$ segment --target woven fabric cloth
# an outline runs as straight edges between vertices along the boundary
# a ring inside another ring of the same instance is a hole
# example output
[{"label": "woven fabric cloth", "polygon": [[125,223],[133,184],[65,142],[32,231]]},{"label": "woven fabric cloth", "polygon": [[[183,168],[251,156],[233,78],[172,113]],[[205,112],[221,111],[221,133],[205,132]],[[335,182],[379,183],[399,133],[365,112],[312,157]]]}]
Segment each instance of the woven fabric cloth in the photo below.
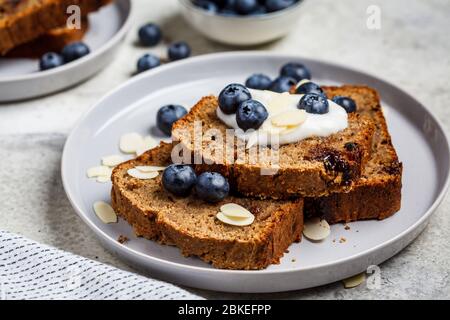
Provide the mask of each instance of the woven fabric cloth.
[{"label": "woven fabric cloth", "polygon": [[110,266],[43,245],[8,232],[0,231],[0,300],[5,299],[17,300],[28,299],[32,300],[39,299],[59,299],[63,300],[72,299],[82,300],[99,299],[147,299],[151,300],[182,299],[199,299],[199,297],[173,285],[144,277],[120,270]]}]

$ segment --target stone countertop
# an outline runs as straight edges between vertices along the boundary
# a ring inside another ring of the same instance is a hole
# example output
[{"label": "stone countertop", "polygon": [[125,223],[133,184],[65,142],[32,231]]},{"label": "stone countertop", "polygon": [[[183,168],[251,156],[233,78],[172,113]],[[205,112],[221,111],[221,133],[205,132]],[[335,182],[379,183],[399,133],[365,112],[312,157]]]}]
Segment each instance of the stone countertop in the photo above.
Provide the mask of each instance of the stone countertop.
[{"label": "stone countertop", "polygon": [[[135,0],[134,27],[115,62],[91,80],[70,90],[36,100],[0,105],[0,156],[2,163],[0,170],[0,228],[22,234],[29,238],[128,270],[132,269],[104,250],[87,226],[78,218],[65,196],[60,177],[60,160],[64,142],[75,121],[103,95],[128,79],[133,71],[138,57],[148,50],[133,46],[138,25],[150,20],[161,25],[167,37],[173,40],[186,40],[192,47],[195,55],[234,49],[210,42],[190,29],[179,15],[176,0]],[[305,0],[302,16],[290,35],[280,41],[257,47],[258,50],[270,50],[335,62],[362,70],[388,80],[409,92],[431,109],[443,123],[447,131],[450,127],[450,33],[450,3],[445,0],[375,0]],[[370,289],[364,285],[351,290],[345,289],[340,282],[312,289],[294,292],[262,295],[236,295],[197,290],[193,291],[207,298],[360,299],[422,298],[433,299],[450,298],[450,253],[447,246],[450,236],[450,220],[446,214],[450,209],[450,199],[448,195],[423,234],[398,255],[381,265],[382,284],[380,289]],[[366,26],[368,5],[377,4],[381,10],[381,30],[369,30]],[[162,46],[149,50],[158,53],[166,51]]]}]

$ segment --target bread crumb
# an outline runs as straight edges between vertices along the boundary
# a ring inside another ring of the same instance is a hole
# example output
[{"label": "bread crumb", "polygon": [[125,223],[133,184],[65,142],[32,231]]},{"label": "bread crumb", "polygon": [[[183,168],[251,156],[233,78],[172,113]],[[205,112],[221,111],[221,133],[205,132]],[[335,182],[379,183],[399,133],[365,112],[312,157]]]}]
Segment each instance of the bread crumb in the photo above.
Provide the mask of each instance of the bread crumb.
[{"label": "bread crumb", "polygon": [[347,224],[345,224],[344,229],[346,230],[350,230],[351,229],[349,225]]},{"label": "bread crumb", "polygon": [[117,240],[120,244],[123,244],[129,241],[129,238],[123,235],[120,235]]},{"label": "bread crumb", "polygon": [[339,243],[345,243],[347,241],[346,238],[342,237],[339,239]]},{"label": "bread crumb", "polygon": [[290,252],[287,248],[285,251],[286,255],[287,254]]},{"label": "bread crumb", "polygon": [[290,260],[294,263],[296,262],[296,259],[294,259]]}]

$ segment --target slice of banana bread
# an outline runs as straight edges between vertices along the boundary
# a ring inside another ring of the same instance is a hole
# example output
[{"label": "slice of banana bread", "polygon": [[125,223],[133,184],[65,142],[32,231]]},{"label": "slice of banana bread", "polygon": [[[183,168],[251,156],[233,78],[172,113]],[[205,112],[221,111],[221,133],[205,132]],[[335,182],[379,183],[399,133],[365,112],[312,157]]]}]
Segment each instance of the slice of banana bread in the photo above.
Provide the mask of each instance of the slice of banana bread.
[{"label": "slice of banana bread", "polygon": [[224,138],[228,127],[215,115],[218,102],[214,96],[204,98],[194,106],[186,116],[174,124],[172,134],[174,141],[178,141],[191,153],[202,159],[201,164],[196,161],[196,170],[200,172],[212,170],[219,172],[228,178],[233,188],[244,195],[263,198],[282,199],[297,197],[316,197],[326,195],[332,192],[345,192],[350,190],[353,182],[359,178],[364,167],[370,156],[374,127],[373,122],[354,113],[349,114],[349,125],[347,129],[327,137],[316,137],[305,139],[295,143],[280,146],[278,154],[278,161],[279,169],[275,175],[261,175],[262,171],[268,168],[268,162],[248,163],[249,155],[254,147],[249,150],[245,150],[245,161],[237,160],[238,143],[234,143],[234,156],[224,148],[223,152],[217,154],[209,151],[217,146],[215,139],[203,139],[201,146],[194,146],[194,123],[202,123],[202,133],[213,128],[218,130]]},{"label": "slice of banana bread", "polygon": [[3,55],[12,49],[22,44],[27,43],[45,34],[53,29],[66,26],[68,16],[67,12],[67,8],[72,5],[76,5],[80,7],[83,18],[89,13],[97,10],[102,6],[111,2],[111,0],[0,0],[0,55]]},{"label": "slice of banana bread", "polygon": [[82,29],[70,29],[66,27],[53,29],[47,33],[32,41],[18,46],[13,49],[6,54],[5,57],[16,58],[39,58],[44,54],[48,52],[61,52],[64,47],[65,46],[70,43],[81,41],[88,30],[88,19],[83,19],[82,25]]},{"label": "slice of banana bread", "polygon": [[[299,199],[294,201],[269,201],[240,198],[231,196],[221,203],[217,204],[208,204],[192,196],[185,198],[176,198],[165,191],[161,184],[161,175],[153,180],[140,180],[132,177],[127,174],[128,169],[141,165],[165,166],[171,163],[171,155],[172,145],[163,143],[158,147],[149,151],[136,159],[124,163],[115,168],[112,175],[113,186],[111,195],[113,207],[117,214],[129,222],[137,235],[169,245],[175,245],[187,256],[196,256],[218,268],[231,269],[262,269],[273,263],[278,263],[287,248],[295,241],[300,241],[303,225],[303,201]],[[246,208],[255,215],[255,221],[252,225],[244,227],[237,227],[224,224],[215,217],[223,203],[236,203]]]},{"label": "slice of banana bread", "polygon": [[334,193],[328,196],[311,199],[305,199],[305,214],[322,216],[330,223],[347,222],[368,219],[384,219],[391,216],[401,208],[402,165],[399,161],[389,133],[384,115],[382,110],[378,93],[372,88],[361,86],[345,86],[341,87],[323,87],[329,98],[336,96],[347,96],[356,101],[359,114],[364,117],[371,118],[376,125],[372,154],[371,158],[365,167],[362,176],[354,185],[350,193]]}]

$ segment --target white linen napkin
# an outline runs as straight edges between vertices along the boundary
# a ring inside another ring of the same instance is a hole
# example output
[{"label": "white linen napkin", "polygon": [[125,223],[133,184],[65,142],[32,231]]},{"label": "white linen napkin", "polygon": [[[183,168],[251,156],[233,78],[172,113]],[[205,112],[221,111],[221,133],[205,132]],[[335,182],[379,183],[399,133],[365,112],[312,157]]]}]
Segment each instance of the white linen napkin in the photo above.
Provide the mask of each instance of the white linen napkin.
[{"label": "white linen napkin", "polygon": [[54,299],[63,300],[72,299],[83,300],[141,299],[158,300],[177,299],[181,300],[188,299],[198,299],[201,298],[173,285],[120,270],[113,267],[31,241],[20,236],[4,231],[0,231],[0,300],[6,299],[17,300],[27,299],[31,300],[42,299],[49,300]]}]

